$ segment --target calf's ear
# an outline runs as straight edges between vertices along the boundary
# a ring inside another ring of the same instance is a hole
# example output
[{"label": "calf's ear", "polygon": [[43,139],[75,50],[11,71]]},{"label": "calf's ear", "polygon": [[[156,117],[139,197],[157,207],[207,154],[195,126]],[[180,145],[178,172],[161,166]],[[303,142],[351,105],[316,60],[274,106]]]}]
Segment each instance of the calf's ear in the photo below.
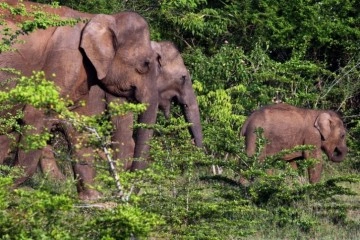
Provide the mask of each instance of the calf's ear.
[{"label": "calf's ear", "polygon": [[320,113],[316,119],[314,126],[318,129],[323,139],[323,140],[327,140],[330,135],[331,131],[331,117],[329,113]]},{"label": "calf's ear", "polygon": [[157,61],[160,68],[162,65],[162,48],[160,43],[153,41],[151,41],[151,45],[152,49],[156,52],[157,56]]}]

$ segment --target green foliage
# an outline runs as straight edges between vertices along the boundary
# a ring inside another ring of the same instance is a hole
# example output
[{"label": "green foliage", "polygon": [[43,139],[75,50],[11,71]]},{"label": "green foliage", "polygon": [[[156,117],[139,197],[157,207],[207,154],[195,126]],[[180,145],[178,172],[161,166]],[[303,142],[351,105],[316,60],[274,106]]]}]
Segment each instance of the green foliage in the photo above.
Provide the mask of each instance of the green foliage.
[{"label": "green foliage", "polygon": [[[15,176],[10,168],[2,168],[0,178],[0,235],[4,239],[124,239],[135,238],[200,239],[256,238],[261,239],[353,238],[359,238],[359,138],[360,134],[359,111],[359,2],[349,0],[293,1],[209,1],[203,0],[115,1],[94,0],[90,1],[59,1],[60,5],[66,5],[78,10],[95,13],[113,13],[122,10],[134,10],[142,14],[149,22],[154,40],[173,40],[179,48],[191,73],[200,108],[204,137],[204,151],[195,148],[189,141],[188,124],[180,118],[162,119],[156,126],[146,126],[155,130],[156,136],[152,142],[150,167],[144,171],[121,172],[120,179],[125,195],[121,200],[117,197],[114,178],[109,174],[107,162],[96,161],[98,189],[104,192],[104,207],[110,201],[117,206],[98,208],[90,204],[77,205],[73,191],[51,185],[50,180],[41,180],[34,190],[24,189],[10,192],[10,187]],[[280,161],[281,156],[290,152],[311,150],[311,146],[300,146],[268,158],[263,163],[258,160],[265,139],[258,138],[258,150],[254,157],[248,158],[244,152],[244,143],[239,133],[246,116],[256,108],[280,100],[299,106],[343,111],[348,129],[349,154],[344,163],[327,168],[322,182],[312,185],[308,184],[305,169],[318,160],[298,161],[299,171],[292,170],[285,161]],[[30,104],[45,111],[50,116],[57,116],[65,124],[70,124],[85,135],[77,147],[88,146],[104,150],[110,145],[112,127],[108,115],[143,111],[143,105],[111,105],[108,113],[89,118],[77,115],[67,109],[72,103],[59,97],[56,86],[44,79],[44,73],[35,73],[30,78],[17,78],[17,87],[0,93],[0,111],[11,109],[14,104]],[[22,32],[67,23],[34,10],[32,22],[25,22],[16,33],[5,26],[1,30],[4,36],[0,51],[8,50]],[[0,117],[0,130],[2,134],[12,128],[17,132],[29,131],[33,129],[21,125],[22,111]],[[51,136],[47,133],[28,137],[31,149],[45,145]],[[17,16],[28,16],[23,7],[11,8],[0,4]],[[211,170],[214,163],[223,168],[222,175],[212,175]],[[63,157],[72,162],[71,156],[67,152]],[[247,180],[243,186],[241,176]]]},{"label": "green foliage", "polygon": [[[0,224],[2,227],[2,233],[3,239],[10,239],[10,237],[18,236],[27,239],[44,236],[52,237],[56,239],[65,238],[69,239],[70,234],[59,226],[68,226],[69,216],[68,211],[72,209],[72,200],[65,196],[53,196],[45,192],[39,191],[34,191],[18,190],[14,192],[13,199],[9,199],[6,201],[10,202],[10,206],[9,211],[5,211],[6,216],[2,219],[6,219],[6,223]],[[3,212],[6,209],[2,209]]]},{"label": "green foliage", "polygon": [[127,104],[117,104],[113,102],[108,103],[108,107],[109,115],[113,116],[116,115],[125,115],[125,114],[130,112],[134,114],[138,114],[145,111],[147,107],[145,104],[125,103]]},{"label": "green foliage", "polygon": [[0,231],[1,239],[36,239],[40,238],[69,239],[70,234],[68,230],[64,230],[69,226],[69,220],[73,217],[68,213],[72,208],[73,200],[63,195],[54,196],[40,190],[35,191],[23,190],[10,190],[14,178],[20,175],[13,170],[9,170],[2,166],[1,169],[1,173],[8,173],[6,175],[0,174],[0,192],[1,204]]},{"label": "green foliage", "polygon": [[2,102],[16,104],[30,104],[36,108],[43,108],[59,112],[64,111],[69,104],[61,98],[59,94],[58,89],[53,82],[46,80],[44,72],[34,72],[32,76],[28,77],[23,76],[18,79],[17,83],[15,88],[9,89],[0,92],[0,101]]},{"label": "green foliage", "polygon": [[[145,212],[134,206],[126,204],[114,203],[108,207],[99,207],[90,205],[86,206],[79,205],[74,198],[66,194],[55,194],[42,188],[35,190],[24,189],[10,190],[14,178],[20,174],[11,169],[1,166],[1,173],[6,173],[6,176],[2,174],[0,176],[0,239],[127,239],[131,237],[146,237],[155,226],[162,224],[161,219],[154,214]],[[89,208],[85,212],[82,207]]]},{"label": "green foliage", "polygon": [[116,207],[110,211],[99,211],[96,218],[92,222],[89,226],[89,232],[88,236],[92,239],[128,239],[132,237],[142,238],[148,236],[154,227],[163,223],[155,214],[147,213],[140,209],[133,206],[124,204]]},{"label": "green foliage", "polygon": [[[80,11],[92,13],[100,13],[109,14],[119,12],[119,11],[124,9],[124,5],[125,5],[127,1],[105,0],[99,0],[79,1],[81,2],[74,0],[59,0],[55,2],[62,6],[67,6]],[[33,2],[51,4],[55,3],[54,2],[53,0],[37,0]]]}]

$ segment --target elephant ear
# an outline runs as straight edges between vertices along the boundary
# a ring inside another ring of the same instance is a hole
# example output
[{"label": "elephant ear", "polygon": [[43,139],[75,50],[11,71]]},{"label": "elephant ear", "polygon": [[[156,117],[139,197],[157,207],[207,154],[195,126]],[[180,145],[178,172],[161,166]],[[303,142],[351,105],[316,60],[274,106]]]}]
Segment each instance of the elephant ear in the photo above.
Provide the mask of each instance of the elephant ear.
[{"label": "elephant ear", "polygon": [[319,131],[321,135],[324,140],[327,140],[330,135],[331,131],[331,117],[329,113],[321,113],[317,118],[315,122],[315,126]]},{"label": "elephant ear", "polygon": [[115,55],[114,40],[114,34],[113,30],[115,25],[115,19],[113,16],[101,14],[98,14],[89,21],[85,27],[83,31],[80,46],[85,52],[85,53],[95,68],[97,73],[97,76],[100,80],[105,78]]},{"label": "elephant ear", "polygon": [[160,68],[162,65],[162,50],[161,46],[158,42],[152,41],[151,40],[151,45],[152,49],[156,52],[157,56],[157,60]]}]

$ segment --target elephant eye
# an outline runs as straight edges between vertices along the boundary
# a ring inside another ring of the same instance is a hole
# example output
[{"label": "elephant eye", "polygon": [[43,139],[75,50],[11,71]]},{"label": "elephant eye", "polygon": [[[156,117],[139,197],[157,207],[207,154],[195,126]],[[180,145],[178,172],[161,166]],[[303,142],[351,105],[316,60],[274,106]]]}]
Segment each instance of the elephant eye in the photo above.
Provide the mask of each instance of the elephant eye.
[{"label": "elephant eye", "polygon": [[182,86],[186,81],[186,75],[182,75],[181,80]]},{"label": "elephant eye", "polygon": [[151,62],[149,59],[145,59],[142,63],[140,63],[139,67],[136,67],[136,71],[141,74],[145,74],[149,72],[150,68]]},{"label": "elephant eye", "polygon": [[156,58],[160,68],[162,65],[161,56],[159,55],[157,55],[157,58]]},{"label": "elephant eye", "polygon": [[144,67],[149,67],[150,65],[150,60],[145,60],[144,63]]}]

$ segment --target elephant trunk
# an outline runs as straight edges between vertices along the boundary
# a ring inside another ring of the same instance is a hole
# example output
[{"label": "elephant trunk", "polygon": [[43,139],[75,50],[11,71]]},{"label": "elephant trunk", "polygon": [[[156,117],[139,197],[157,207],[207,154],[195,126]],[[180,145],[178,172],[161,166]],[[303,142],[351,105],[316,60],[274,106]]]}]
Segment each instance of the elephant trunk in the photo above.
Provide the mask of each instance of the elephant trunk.
[{"label": "elephant trunk", "polygon": [[193,90],[192,90],[188,97],[188,101],[185,101],[189,104],[183,104],[183,111],[185,118],[187,122],[192,124],[189,128],[190,133],[195,141],[195,145],[200,148],[203,147],[203,140],[202,129],[200,121],[200,115],[199,108],[197,103],[195,94],[194,94]]},{"label": "elephant trunk", "polygon": [[[144,127],[137,129],[135,140],[134,160],[131,166],[131,171],[138,169],[144,169],[148,166],[146,160],[149,154],[150,146],[149,147],[149,142],[153,135],[153,130],[148,128],[142,128]],[[141,123],[151,124],[155,124],[156,120],[158,106],[157,101],[155,104],[153,103],[149,105],[146,111],[139,115],[138,122]]]},{"label": "elephant trunk", "polygon": [[346,155],[348,150],[347,147],[336,147],[331,156],[330,155],[330,160],[334,162],[340,162],[344,160],[342,159],[344,159]]}]

